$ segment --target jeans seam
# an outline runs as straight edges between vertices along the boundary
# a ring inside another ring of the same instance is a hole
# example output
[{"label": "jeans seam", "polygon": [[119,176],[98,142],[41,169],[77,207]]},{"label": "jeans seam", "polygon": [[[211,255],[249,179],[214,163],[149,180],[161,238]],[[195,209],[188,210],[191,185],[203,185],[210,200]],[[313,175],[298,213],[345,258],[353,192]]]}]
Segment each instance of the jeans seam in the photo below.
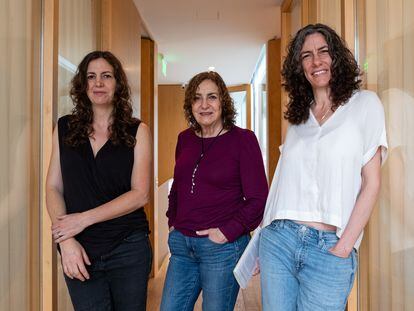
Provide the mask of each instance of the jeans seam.
[{"label": "jeans seam", "polygon": [[356,270],[356,259],[355,254],[353,249],[351,256],[352,266],[352,271],[350,276],[349,285],[346,293],[346,298],[343,304],[346,305],[347,299],[352,289],[352,287],[354,282],[354,278]]},{"label": "jeans seam", "polygon": [[[190,300],[193,295],[192,294],[191,292],[191,295],[188,295],[187,300],[188,301],[186,301],[184,306],[185,306],[184,310],[187,310],[190,303]],[[199,284],[200,278],[200,276],[198,276],[196,281],[194,283],[193,281],[193,286],[192,293],[193,291],[194,293],[195,286],[198,282]]]}]

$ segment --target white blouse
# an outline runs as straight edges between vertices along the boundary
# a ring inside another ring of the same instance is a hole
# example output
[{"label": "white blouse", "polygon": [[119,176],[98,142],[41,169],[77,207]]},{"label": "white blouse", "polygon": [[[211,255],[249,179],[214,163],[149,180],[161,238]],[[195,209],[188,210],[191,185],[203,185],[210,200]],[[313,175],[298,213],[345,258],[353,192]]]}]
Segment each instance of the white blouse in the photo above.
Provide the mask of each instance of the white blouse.
[{"label": "white blouse", "polygon": [[[261,228],[265,226],[275,219],[288,219],[300,221],[320,222],[337,227],[337,234],[339,238],[347,224],[354,206],[361,187],[361,169],[375,154],[378,147],[382,147],[382,161],[385,161],[387,146],[384,113],[383,106],[375,93],[368,91],[357,91],[344,106],[339,106],[330,118],[320,126],[310,110],[310,116],[305,123],[289,127],[267,200],[265,213]],[[358,248],[362,237],[362,233],[354,247]]]}]

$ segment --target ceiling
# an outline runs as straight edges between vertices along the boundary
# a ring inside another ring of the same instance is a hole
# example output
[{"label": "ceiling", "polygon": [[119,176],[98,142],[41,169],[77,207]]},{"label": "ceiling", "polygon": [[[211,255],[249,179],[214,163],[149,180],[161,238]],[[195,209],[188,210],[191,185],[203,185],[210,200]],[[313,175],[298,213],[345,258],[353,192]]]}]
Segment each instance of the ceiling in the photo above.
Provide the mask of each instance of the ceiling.
[{"label": "ceiling", "polygon": [[161,65],[158,66],[158,83],[163,84],[186,84],[192,76],[213,66],[217,72],[221,74],[227,85],[236,85],[250,82],[253,73],[263,44],[275,37],[280,37],[280,5],[283,0],[162,0],[134,0],[135,4],[139,11],[146,29],[145,31],[157,44],[158,52],[162,54],[167,63],[166,77],[161,72]]}]

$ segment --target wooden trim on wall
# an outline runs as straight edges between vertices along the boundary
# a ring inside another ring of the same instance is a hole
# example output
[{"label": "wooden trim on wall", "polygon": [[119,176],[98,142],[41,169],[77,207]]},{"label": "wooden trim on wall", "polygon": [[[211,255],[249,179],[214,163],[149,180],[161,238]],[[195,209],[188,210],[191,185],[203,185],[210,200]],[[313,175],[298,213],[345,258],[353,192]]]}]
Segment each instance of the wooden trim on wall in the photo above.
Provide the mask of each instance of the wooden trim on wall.
[{"label": "wooden trim on wall", "polygon": [[57,114],[54,108],[57,102],[58,53],[58,40],[59,0],[44,0],[43,15],[44,20],[43,39],[43,55],[42,59],[43,67],[42,92],[43,93],[42,108],[42,122],[41,135],[42,139],[41,150],[41,179],[42,183],[41,190],[41,205],[42,209],[41,234],[42,254],[41,279],[41,295],[42,305],[41,310],[46,311],[57,310],[57,285],[56,262],[56,248],[53,242],[50,229],[51,223],[46,207],[45,190],[46,178],[51,154],[52,144],[53,120]]},{"label": "wooden trim on wall", "polygon": [[309,0],[302,0],[301,5],[301,25],[304,26],[308,24],[309,24],[309,17],[310,5]]},{"label": "wooden trim on wall", "polygon": [[281,43],[281,39],[273,39],[268,41],[266,53],[267,69],[267,98],[268,120],[268,180],[270,185],[280,156],[279,146],[282,144],[282,131],[281,96],[281,75],[280,71],[281,61],[280,53]]},{"label": "wooden trim on wall", "polygon": [[[155,64],[156,60],[155,53],[155,45],[152,40],[145,38],[141,38],[141,119],[150,129],[151,133],[154,133],[154,116],[155,94],[155,86],[156,82],[155,71]],[[148,219],[150,231],[153,233],[150,236],[151,245],[153,250],[153,262],[151,274],[151,277],[158,272],[157,261],[158,263],[158,255],[155,236],[156,236],[156,225],[154,221],[154,175],[155,177],[154,163],[152,163],[152,171],[150,183],[150,197],[149,201],[144,208]],[[152,136],[152,144],[154,147],[154,136]]]},{"label": "wooden trim on wall", "polygon": [[[282,9],[281,18],[281,33],[280,56],[280,65],[281,67],[286,56],[286,51],[291,35],[291,11],[292,9],[291,0],[285,0],[281,6],[285,5],[289,10],[285,9],[286,10]],[[288,102],[288,98],[287,94],[282,87],[280,96],[281,98],[281,102],[280,106],[281,112],[281,129],[282,143],[283,143],[286,133],[288,126],[288,121],[283,118],[284,113],[286,110],[286,106]],[[289,4],[285,4],[285,3],[291,2]]]},{"label": "wooden trim on wall", "polygon": [[284,0],[281,5],[281,12],[284,13],[291,13],[293,5],[294,0]]},{"label": "wooden trim on wall", "polygon": [[102,19],[102,0],[91,0],[92,12],[92,25],[94,25],[94,28],[93,37],[96,41],[96,43],[95,48],[98,50],[102,50],[103,44],[102,39],[102,24],[103,26]]},{"label": "wooden trim on wall", "polygon": [[251,99],[252,89],[251,84],[241,84],[243,85],[229,86],[227,91],[231,92],[246,91],[246,128],[252,131],[251,126],[251,105],[252,97]]},{"label": "wooden trim on wall", "polygon": [[[29,217],[27,223],[29,229],[26,238],[29,243],[29,255],[26,260],[30,276],[29,277],[28,302],[31,311],[41,310],[41,272],[40,268],[41,264],[41,194],[40,190],[41,188],[41,152],[39,146],[41,146],[41,139],[40,135],[41,129],[41,106],[30,104],[30,116],[32,117],[30,139],[30,151],[31,157],[28,159],[30,171],[30,208],[28,212]],[[42,6],[41,1],[32,1],[33,6],[32,11],[33,20],[32,27],[32,48],[33,54],[32,81],[31,100],[39,102],[41,97],[41,81],[38,79],[41,75],[41,43],[42,31],[41,27],[42,21]]]},{"label": "wooden trim on wall", "polygon": [[341,36],[346,42],[349,48],[355,56],[355,21],[356,21],[354,1],[341,0]]}]

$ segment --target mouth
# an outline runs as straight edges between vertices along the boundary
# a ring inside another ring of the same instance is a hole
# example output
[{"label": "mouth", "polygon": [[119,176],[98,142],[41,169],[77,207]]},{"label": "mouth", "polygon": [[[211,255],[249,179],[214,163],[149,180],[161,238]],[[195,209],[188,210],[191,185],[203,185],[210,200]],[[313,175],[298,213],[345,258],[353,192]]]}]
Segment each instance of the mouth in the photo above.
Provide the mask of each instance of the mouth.
[{"label": "mouth", "polygon": [[199,115],[204,116],[209,116],[213,114],[212,112],[200,112]]},{"label": "mouth", "polygon": [[105,92],[93,92],[94,95],[99,96],[103,96],[107,93]]},{"label": "mouth", "polygon": [[329,70],[323,69],[321,70],[317,70],[319,71],[312,72],[312,76],[318,77],[318,76],[326,74],[328,71]]}]

